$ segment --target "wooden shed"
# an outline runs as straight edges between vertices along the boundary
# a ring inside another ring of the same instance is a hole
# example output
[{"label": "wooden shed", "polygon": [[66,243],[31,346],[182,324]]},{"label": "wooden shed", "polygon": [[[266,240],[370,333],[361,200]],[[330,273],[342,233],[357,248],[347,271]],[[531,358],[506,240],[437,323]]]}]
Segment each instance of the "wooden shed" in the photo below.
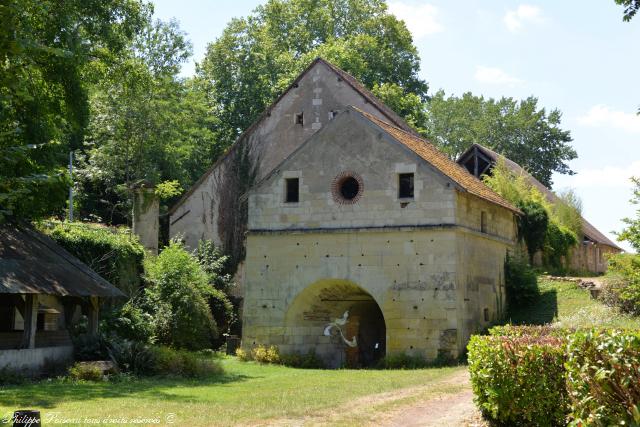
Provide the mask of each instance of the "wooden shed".
[{"label": "wooden shed", "polygon": [[123,293],[45,235],[27,225],[5,224],[0,226],[0,369],[6,368],[33,371],[39,371],[47,364],[63,362],[72,358],[73,350],[69,329],[76,322],[86,319],[89,333],[97,333],[100,299],[126,297]]}]

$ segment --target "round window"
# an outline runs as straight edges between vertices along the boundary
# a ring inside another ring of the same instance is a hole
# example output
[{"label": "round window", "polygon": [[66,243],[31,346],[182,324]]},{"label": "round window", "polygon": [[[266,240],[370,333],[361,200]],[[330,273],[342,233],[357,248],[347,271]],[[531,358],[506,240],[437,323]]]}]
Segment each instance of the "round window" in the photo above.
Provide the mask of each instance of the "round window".
[{"label": "round window", "polygon": [[333,180],[332,191],[335,201],[342,204],[355,204],[362,194],[363,186],[361,177],[353,173],[345,173],[340,174]]}]

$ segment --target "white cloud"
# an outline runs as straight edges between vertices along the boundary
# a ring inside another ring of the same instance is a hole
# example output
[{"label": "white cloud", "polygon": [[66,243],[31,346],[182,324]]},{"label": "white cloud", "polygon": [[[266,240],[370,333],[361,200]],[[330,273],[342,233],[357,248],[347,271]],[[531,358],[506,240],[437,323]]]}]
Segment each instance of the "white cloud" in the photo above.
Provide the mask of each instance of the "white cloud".
[{"label": "white cloud", "polygon": [[493,67],[477,66],[476,71],[474,75],[475,80],[479,82],[488,84],[499,85],[515,86],[523,83],[523,81],[515,77],[510,75],[501,69]]},{"label": "white cloud", "polygon": [[542,21],[542,14],[540,8],[530,5],[522,4],[516,9],[507,11],[503,19],[504,22],[509,31],[513,32],[517,32],[522,29],[525,23],[538,23]]},{"label": "white cloud", "polygon": [[640,133],[640,117],[635,113],[625,113],[627,112],[613,110],[604,105],[595,105],[586,114],[578,118],[578,122],[583,125],[597,127],[610,127],[623,130],[630,133]]},{"label": "white cloud", "polygon": [[393,14],[398,18],[404,21],[407,27],[416,40],[429,35],[443,31],[444,27],[439,20],[439,9],[431,4],[412,4],[399,1],[393,1],[388,3],[389,12]]},{"label": "white cloud", "polygon": [[605,166],[601,168],[588,168],[576,171],[576,175],[568,176],[564,176],[562,180],[562,187],[579,188],[585,188],[592,189],[596,187],[601,188],[632,188],[632,184],[630,180],[632,176],[640,177],[640,161],[637,160],[625,166]]}]

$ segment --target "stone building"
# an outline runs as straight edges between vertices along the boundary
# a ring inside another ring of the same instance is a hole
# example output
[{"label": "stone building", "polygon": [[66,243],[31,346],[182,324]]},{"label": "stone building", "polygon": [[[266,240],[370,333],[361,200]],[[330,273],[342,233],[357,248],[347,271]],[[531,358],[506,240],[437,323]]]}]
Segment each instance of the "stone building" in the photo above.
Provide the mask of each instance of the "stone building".
[{"label": "stone building", "polygon": [[462,352],[470,335],[500,317],[505,309],[504,262],[507,250],[515,244],[517,210],[480,181],[421,138],[401,119],[349,75],[319,58],[304,71],[291,86],[239,139],[227,155],[217,162],[170,212],[170,235],[181,235],[192,248],[202,238],[225,244],[223,217],[225,213],[221,181],[234,170],[233,155],[245,144],[256,165],[255,181],[241,198],[246,204],[246,257],[239,274],[244,299],[242,344],[246,349],[258,344],[278,346],[283,353],[315,351],[331,366],[366,366],[388,353],[406,353],[431,359],[439,356],[456,357]]},{"label": "stone building", "polygon": [[[571,249],[568,260],[564,260],[566,267],[573,271],[600,274],[606,272],[607,266],[606,255],[619,253],[623,250],[583,217],[581,217],[582,227],[582,235],[579,241],[579,245]],[[499,158],[503,158],[506,166],[515,173],[523,176],[537,189],[541,192],[550,203],[558,202],[558,196],[515,162],[498,154],[490,149],[478,144],[474,144],[456,160],[471,173],[478,177],[490,173]],[[542,264],[542,258],[538,253],[533,261]]]}]

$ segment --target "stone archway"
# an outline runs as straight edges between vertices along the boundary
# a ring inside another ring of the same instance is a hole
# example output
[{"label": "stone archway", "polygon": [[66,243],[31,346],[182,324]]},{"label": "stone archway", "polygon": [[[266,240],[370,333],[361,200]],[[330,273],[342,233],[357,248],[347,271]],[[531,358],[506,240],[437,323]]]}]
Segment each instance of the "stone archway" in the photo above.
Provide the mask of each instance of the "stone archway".
[{"label": "stone archway", "polygon": [[305,353],[312,350],[325,360],[329,367],[366,367],[371,366],[384,356],[386,351],[386,326],[383,313],[373,296],[354,283],[346,280],[328,279],[319,281],[307,287],[295,297],[286,312],[285,323],[290,351]]}]

